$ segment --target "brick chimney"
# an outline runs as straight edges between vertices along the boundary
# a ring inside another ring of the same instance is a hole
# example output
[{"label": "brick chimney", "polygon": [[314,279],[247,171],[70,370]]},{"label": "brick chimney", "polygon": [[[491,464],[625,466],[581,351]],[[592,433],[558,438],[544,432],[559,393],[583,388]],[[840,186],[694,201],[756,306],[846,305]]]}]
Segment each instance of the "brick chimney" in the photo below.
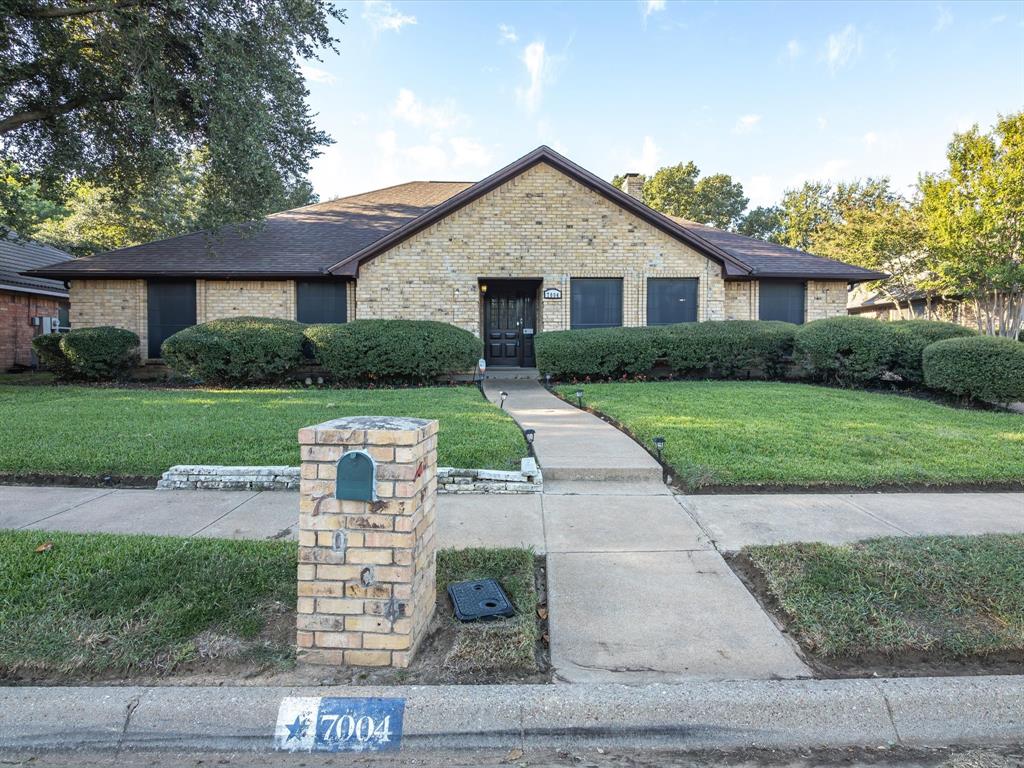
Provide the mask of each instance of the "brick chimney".
[{"label": "brick chimney", "polygon": [[642,202],[643,200],[643,180],[639,173],[627,173],[624,178],[623,191],[627,194]]}]

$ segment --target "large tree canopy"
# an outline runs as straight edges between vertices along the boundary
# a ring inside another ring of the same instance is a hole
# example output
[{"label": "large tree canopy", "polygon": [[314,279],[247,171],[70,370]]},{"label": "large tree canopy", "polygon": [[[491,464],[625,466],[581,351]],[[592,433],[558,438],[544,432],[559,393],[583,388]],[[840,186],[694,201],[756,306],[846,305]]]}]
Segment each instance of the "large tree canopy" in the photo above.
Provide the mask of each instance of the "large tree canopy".
[{"label": "large tree canopy", "polygon": [[[735,230],[742,220],[748,200],[744,195],[742,185],[726,174],[717,174],[701,177],[699,168],[691,161],[661,168],[652,176],[643,178],[643,199],[646,204],[662,213],[725,229]],[[621,189],[625,178],[617,175],[611,182]]]},{"label": "large tree canopy", "polygon": [[[346,18],[326,0],[173,0],[157,3],[140,0],[56,0],[0,0],[0,149],[48,199],[60,200],[73,182],[99,184],[116,200],[140,199],[165,180],[168,171],[202,150],[200,223],[206,226],[259,217],[286,204],[303,188],[310,161],[330,139],[313,125],[297,60],[317,57],[317,51],[335,47],[328,22]],[[10,193],[0,214],[0,227],[18,225],[26,216],[17,204],[25,196]]]}]

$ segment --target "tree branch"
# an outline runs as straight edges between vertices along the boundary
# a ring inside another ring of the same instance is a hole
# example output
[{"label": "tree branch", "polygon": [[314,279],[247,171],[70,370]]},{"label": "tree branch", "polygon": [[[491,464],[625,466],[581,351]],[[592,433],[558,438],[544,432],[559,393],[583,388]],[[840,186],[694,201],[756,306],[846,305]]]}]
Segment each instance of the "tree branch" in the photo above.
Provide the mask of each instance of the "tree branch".
[{"label": "tree branch", "polygon": [[19,14],[26,18],[38,19],[59,18],[88,15],[107,12],[140,5],[140,0],[121,0],[114,3],[98,3],[81,6],[53,6],[43,7],[28,11],[23,11]]},{"label": "tree branch", "polygon": [[123,96],[122,94],[109,93],[93,96],[80,96],[62,103],[28,110],[0,119],[0,136],[28,123],[37,122],[71,112],[89,105],[120,100]]}]

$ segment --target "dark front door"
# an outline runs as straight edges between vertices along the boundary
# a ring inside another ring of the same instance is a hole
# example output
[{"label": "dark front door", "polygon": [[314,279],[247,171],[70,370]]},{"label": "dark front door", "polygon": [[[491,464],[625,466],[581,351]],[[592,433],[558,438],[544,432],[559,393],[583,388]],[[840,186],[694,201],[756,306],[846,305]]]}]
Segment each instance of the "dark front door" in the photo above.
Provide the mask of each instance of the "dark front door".
[{"label": "dark front door", "polygon": [[485,358],[489,366],[514,366],[531,367],[535,365],[533,345],[535,331],[537,286],[532,284],[494,282],[489,284],[487,292],[484,297]]},{"label": "dark front door", "polygon": [[148,285],[148,358],[153,359],[161,359],[161,345],[168,337],[181,330],[196,324],[196,281],[150,281]]}]

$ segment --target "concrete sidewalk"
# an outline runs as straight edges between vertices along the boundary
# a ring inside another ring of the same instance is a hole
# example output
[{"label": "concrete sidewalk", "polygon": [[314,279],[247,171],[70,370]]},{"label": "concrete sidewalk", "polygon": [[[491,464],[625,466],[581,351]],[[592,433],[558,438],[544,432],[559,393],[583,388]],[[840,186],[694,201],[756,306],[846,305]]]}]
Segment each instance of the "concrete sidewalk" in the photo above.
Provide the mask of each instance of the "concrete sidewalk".
[{"label": "concrete sidewalk", "polygon": [[403,752],[431,749],[626,748],[702,750],[756,747],[782,749],[861,746],[1013,745],[1024,739],[1024,677],[1000,677],[736,682],[633,686],[605,685],[553,686],[520,685],[282,688],[258,687],[0,687],[0,750],[90,750],[271,751],[279,704],[285,696],[397,697],[405,700]]}]

